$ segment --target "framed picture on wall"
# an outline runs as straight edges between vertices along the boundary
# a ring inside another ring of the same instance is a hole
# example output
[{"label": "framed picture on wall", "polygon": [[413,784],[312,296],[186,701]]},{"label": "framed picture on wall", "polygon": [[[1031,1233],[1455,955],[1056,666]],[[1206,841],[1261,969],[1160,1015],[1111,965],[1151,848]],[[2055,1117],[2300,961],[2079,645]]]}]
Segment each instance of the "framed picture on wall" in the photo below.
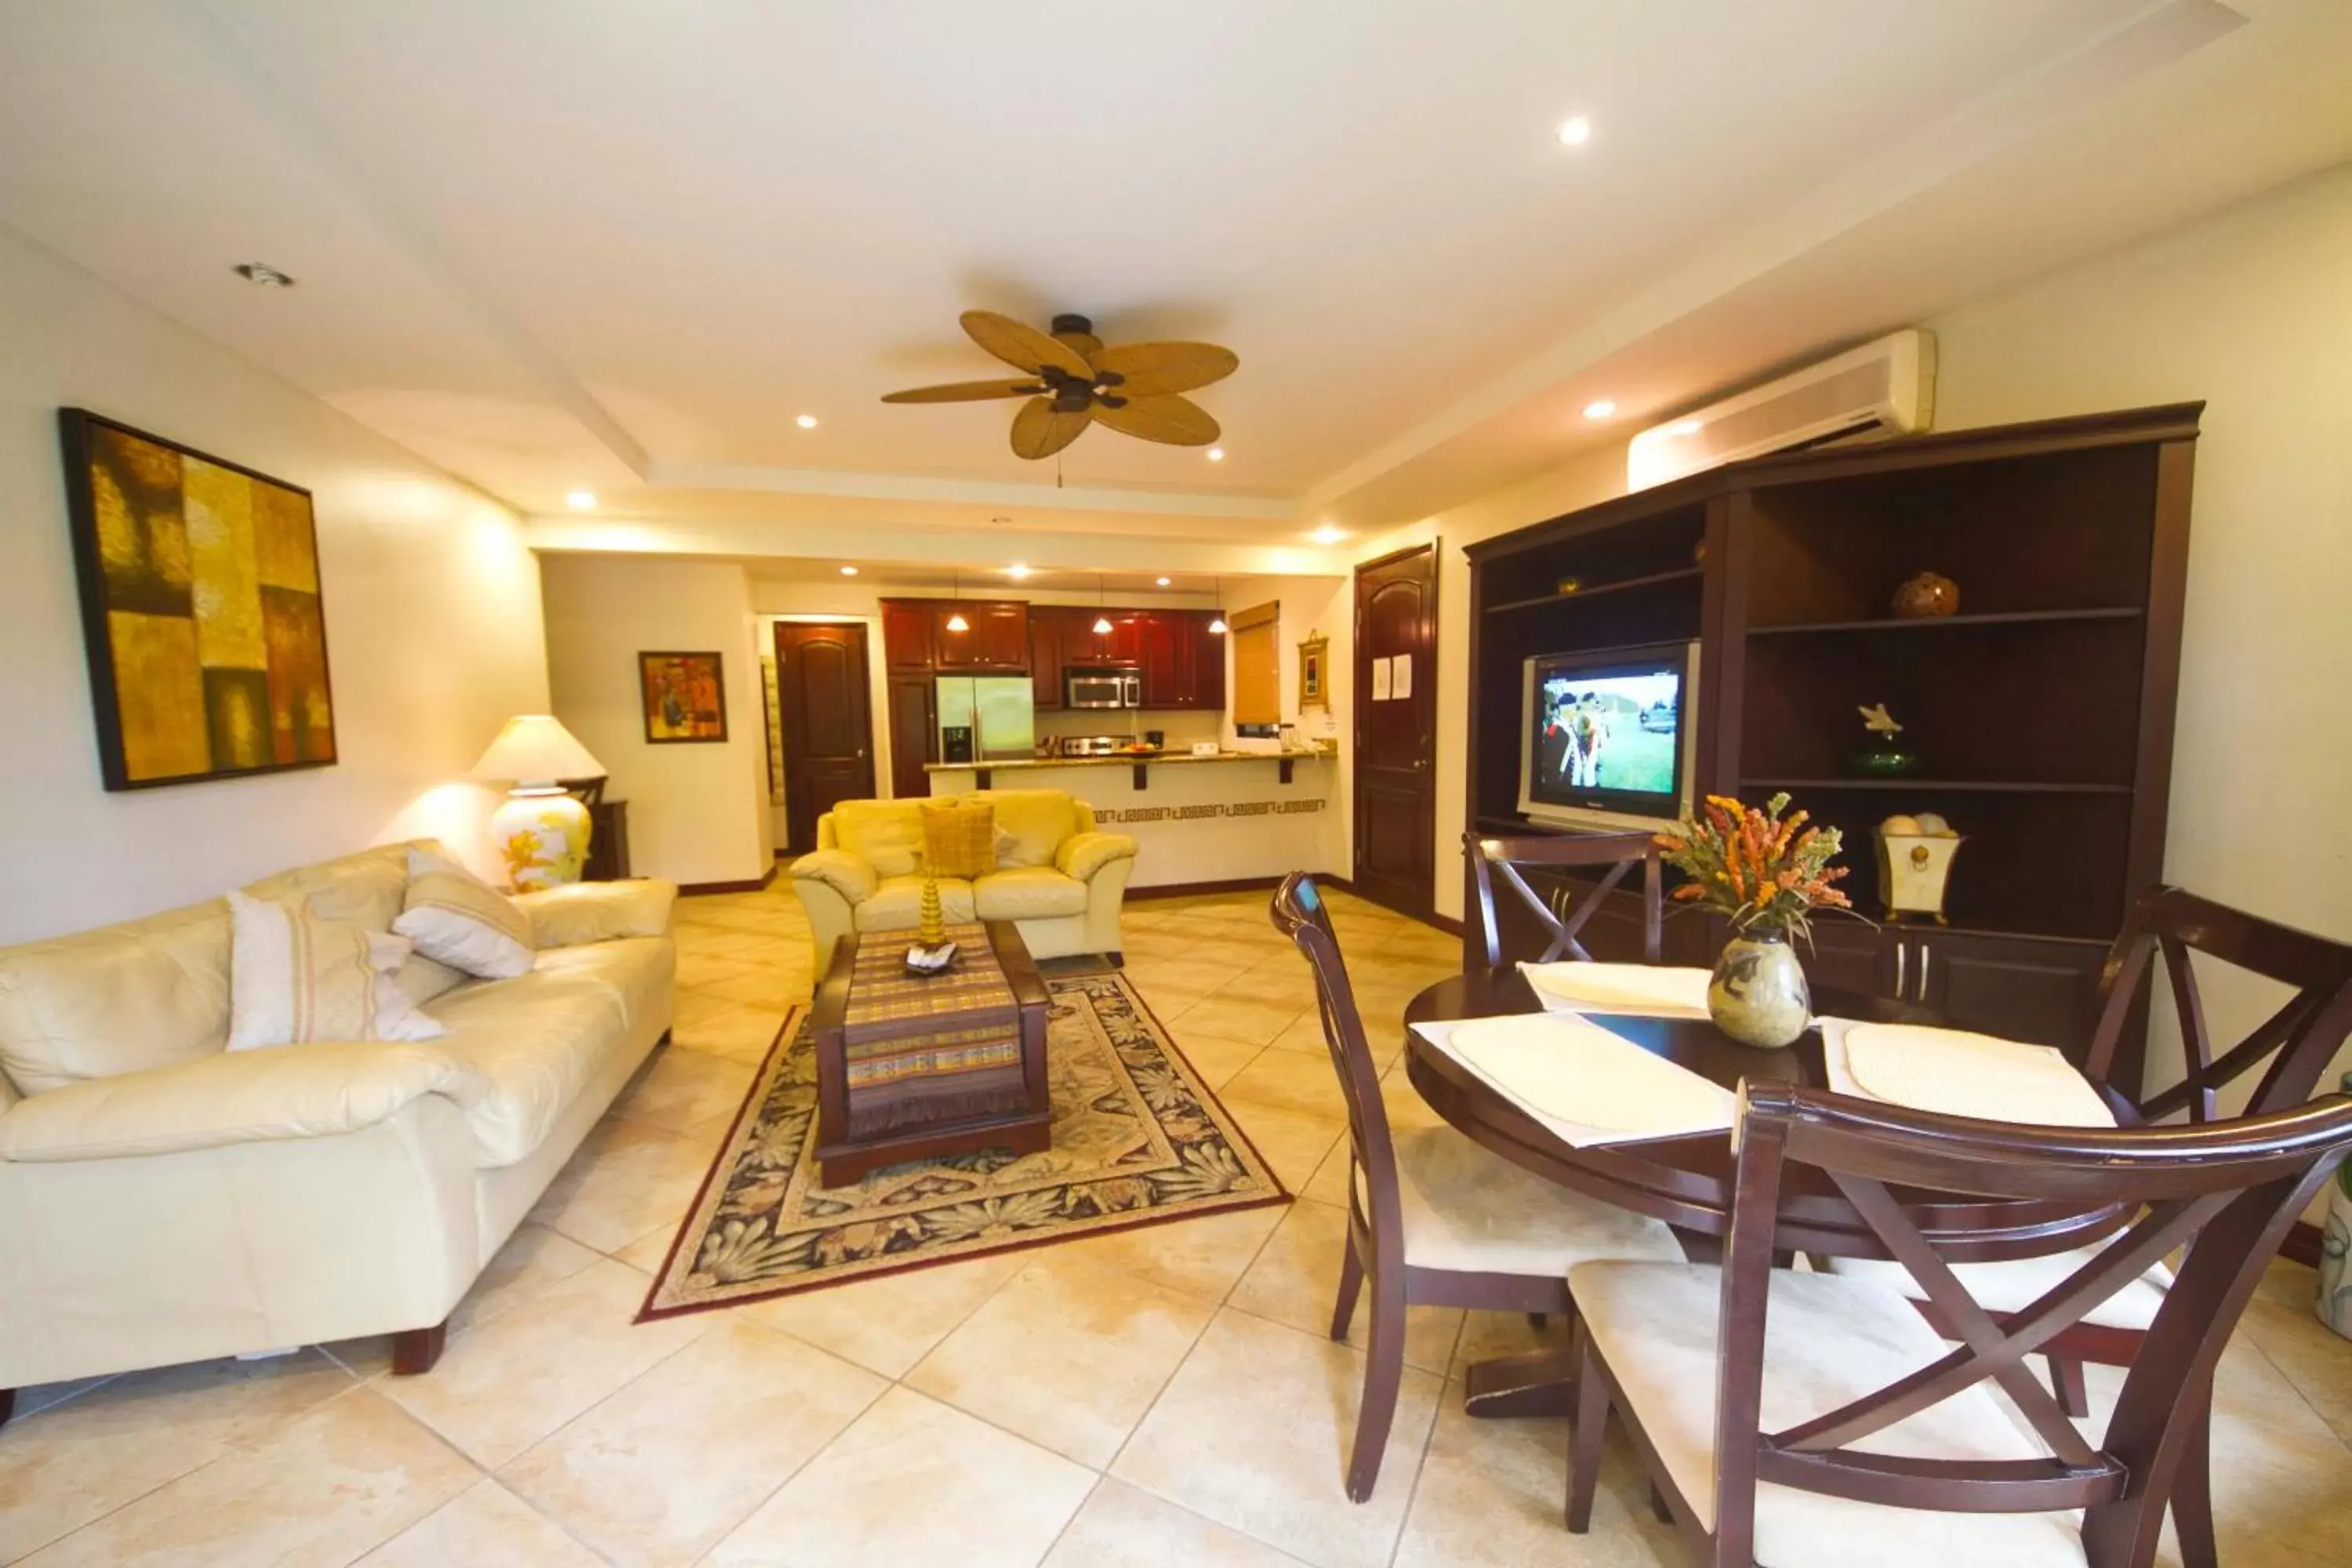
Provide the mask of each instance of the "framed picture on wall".
[{"label": "framed picture on wall", "polygon": [[647,743],[726,742],[728,737],[721,655],[718,652],[646,651],[639,654],[641,691]]},{"label": "framed picture on wall", "polygon": [[1298,708],[1329,708],[1328,655],[1328,638],[1311,636],[1298,645],[1299,661]]},{"label": "framed picture on wall", "polygon": [[312,502],[308,490],[79,408],[58,411],[68,506],[104,788],[121,791],[333,765],[338,759]]}]

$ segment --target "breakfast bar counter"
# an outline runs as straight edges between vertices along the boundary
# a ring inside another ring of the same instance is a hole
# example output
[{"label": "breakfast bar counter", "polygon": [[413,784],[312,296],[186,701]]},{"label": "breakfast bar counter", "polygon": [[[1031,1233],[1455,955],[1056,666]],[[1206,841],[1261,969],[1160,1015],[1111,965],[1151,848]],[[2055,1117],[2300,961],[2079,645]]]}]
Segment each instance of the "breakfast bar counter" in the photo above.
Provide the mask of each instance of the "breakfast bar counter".
[{"label": "breakfast bar counter", "polygon": [[1130,886],[1144,887],[1256,879],[1301,868],[1334,870],[1345,865],[1345,842],[1336,753],[1326,752],[1277,754],[1223,751],[1213,755],[1171,752],[927,765],[932,795],[959,795],[983,789],[1060,788],[1089,805],[1101,829],[1134,836],[1139,849]]}]

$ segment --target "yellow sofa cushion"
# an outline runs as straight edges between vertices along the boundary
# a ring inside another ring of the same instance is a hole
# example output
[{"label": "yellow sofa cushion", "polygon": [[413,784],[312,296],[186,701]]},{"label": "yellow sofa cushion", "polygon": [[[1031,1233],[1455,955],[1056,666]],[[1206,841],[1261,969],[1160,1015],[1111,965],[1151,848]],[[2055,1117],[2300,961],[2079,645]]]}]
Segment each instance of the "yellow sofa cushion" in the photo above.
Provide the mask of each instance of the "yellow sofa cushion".
[{"label": "yellow sofa cushion", "polygon": [[[919,908],[924,878],[910,874],[884,878],[875,894],[854,907],[855,928],[860,932],[913,931],[919,927]],[[943,920],[948,923],[969,922],[974,919],[974,884],[961,879],[938,879]]]},{"label": "yellow sofa cushion", "polygon": [[978,917],[984,920],[1025,920],[1080,915],[1087,909],[1088,893],[1084,883],[1048,866],[1003,869],[981,878],[972,886]]},{"label": "yellow sofa cushion", "polygon": [[971,879],[996,870],[994,811],[989,801],[937,798],[922,802],[920,813],[924,837],[923,868],[936,876]]},{"label": "yellow sofa cushion", "polygon": [[920,800],[859,800],[838,802],[832,813],[838,847],[867,861],[878,877],[887,879],[909,875],[919,868],[924,843]]},{"label": "yellow sofa cushion", "polygon": [[966,798],[987,801],[993,808],[997,828],[997,865],[1005,868],[1051,867],[1060,844],[1079,830],[1073,798],[1065,791],[1037,789],[984,792]]}]

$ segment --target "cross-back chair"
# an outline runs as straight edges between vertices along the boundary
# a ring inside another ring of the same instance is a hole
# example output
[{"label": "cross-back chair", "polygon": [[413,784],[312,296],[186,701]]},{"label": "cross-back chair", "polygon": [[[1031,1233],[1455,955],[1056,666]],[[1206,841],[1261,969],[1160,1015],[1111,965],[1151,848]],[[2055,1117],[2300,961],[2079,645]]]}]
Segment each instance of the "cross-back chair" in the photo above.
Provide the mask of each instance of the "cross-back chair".
[{"label": "cross-back chair", "polygon": [[[1791,1568],[1899,1562],[1915,1568],[1999,1562],[2020,1567],[2144,1568],[2153,1560],[2168,1495],[2199,1460],[2212,1371],[2272,1253],[2352,1142],[2352,1098],[2341,1096],[2268,1115],[2189,1126],[2086,1131],[1971,1121],[1754,1079],[1743,1086],[1730,1233],[1721,1266],[1594,1263],[1573,1269],[1580,1384],[1567,1505],[1570,1531],[1588,1529],[1607,1415],[1622,1412],[1664,1507],[1699,1563]],[[1988,1312],[1892,1195],[1898,1186],[2116,1207],[2139,1215],[2013,1314]],[[2086,1438],[2023,1363],[2174,1247],[2189,1249],[2102,1435]],[[1891,1255],[1904,1262],[1949,1322],[1951,1344],[1897,1292],[1864,1279],[1775,1268],[1780,1190],[1790,1164],[1825,1172]]]},{"label": "cross-back chair", "polygon": [[[2083,1068],[2127,1125],[2184,1119],[2200,1125],[2217,1121],[2221,1090],[2261,1068],[2244,1108],[2248,1115],[2282,1110],[2307,1100],[2352,1028],[2352,947],[2252,915],[2172,886],[2158,886],[2136,898],[2101,972],[2099,1013]],[[2044,1352],[2058,1396],[2071,1415],[2088,1414],[2083,1363],[2132,1365],[2172,1281],[2160,1260],[2046,1344]],[[2238,1043],[2216,1051],[2192,958],[2195,952],[2294,988],[2285,1001]],[[2126,1032],[2145,1016],[2139,1009],[2159,965],[2165,971],[2182,1037],[2182,1077],[2161,1089],[2116,1082],[2113,1076]],[[2074,1255],[1967,1266],[1958,1271],[1978,1305],[2007,1316],[2032,1300]],[[2200,1459],[2173,1500],[2185,1568],[2209,1568],[2215,1562],[2201,1426],[2196,1446]],[[1833,1270],[1874,1279],[1905,1290],[1940,1328],[1949,1321],[1899,1263],[1841,1258],[1829,1263]]]},{"label": "cross-back chair", "polygon": [[[1548,963],[1565,957],[1589,961],[1593,957],[1578,938],[1587,923],[1637,865],[1643,868],[1643,895],[1644,957],[1647,963],[1659,963],[1662,950],[1663,870],[1658,845],[1646,830],[1508,837],[1465,834],[1465,849],[1474,873],[1486,967],[1491,971],[1503,965],[1500,919],[1496,889],[1497,879],[1521,900],[1551,940],[1540,961]],[[1565,880],[1548,897],[1530,884],[1520,867],[1557,869],[1606,866],[1609,870],[1579,899],[1572,898],[1578,885]]]},{"label": "cross-back chair", "polygon": [[1349,1238],[1329,1333],[1345,1342],[1363,1288],[1370,1284],[1371,1315],[1368,1365],[1347,1479],[1348,1497],[1362,1503],[1374,1490],[1402,1379],[1406,1307],[1423,1305],[1539,1313],[1570,1311],[1567,1272],[1574,1264],[1598,1258],[1681,1258],[1680,1246],[1663,1224],[1567,1191],[1489,1152],[1450,1127],[1391,1128],[1379,1072],[1320,890],[1308,874],[1296,872],[1284,880],[1272,900],[1272,923],[1297,944],[1314,973],[1324,1035],[1347,1106],[1349,1156]]}]

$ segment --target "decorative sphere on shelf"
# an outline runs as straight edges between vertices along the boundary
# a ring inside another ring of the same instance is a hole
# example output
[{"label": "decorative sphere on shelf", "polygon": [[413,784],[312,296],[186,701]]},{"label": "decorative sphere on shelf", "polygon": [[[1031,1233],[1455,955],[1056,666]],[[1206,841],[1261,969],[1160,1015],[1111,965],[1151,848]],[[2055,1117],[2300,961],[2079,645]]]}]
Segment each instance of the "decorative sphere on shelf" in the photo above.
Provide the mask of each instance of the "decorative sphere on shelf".
[{"label": "decorative sphere on shelf", "polygon": [[1906,580],[1895,589],[1892,602],[1892,612],[1897,618],[1929,618],[1951,616],[1958,610],[1959,588],[1954,581],[1935,572],[1928,571],[1920,573]]}]

